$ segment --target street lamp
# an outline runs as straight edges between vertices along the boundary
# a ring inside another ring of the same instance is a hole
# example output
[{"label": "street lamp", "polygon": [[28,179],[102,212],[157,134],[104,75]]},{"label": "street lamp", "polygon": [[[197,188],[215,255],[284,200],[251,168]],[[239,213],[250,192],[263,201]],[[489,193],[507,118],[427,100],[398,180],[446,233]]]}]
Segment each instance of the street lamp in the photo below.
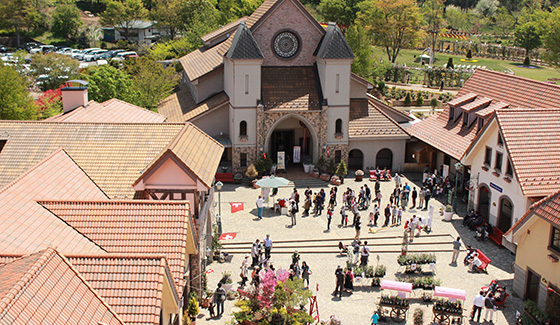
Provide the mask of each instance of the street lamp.
[{"label": "street lamp", "polygon": [[219,182],[215,183],[215,186],[218,191],[219,198],[218,196],[218,198],[219,214],[216,219],[218,228],[218,232],[221,236],[222,232],[221,215],[221,190],[223,186],[223,184],[221,181],[217,181]]},{"label": "street lamp", "polygon": [[454,211],[457,211],[457,197],[458,185],[459,173],[461,173],[463,165],[459,162],[457,162],[454,166],[456,171],[455,174],[455,187],[453,201],[453,205]]}]

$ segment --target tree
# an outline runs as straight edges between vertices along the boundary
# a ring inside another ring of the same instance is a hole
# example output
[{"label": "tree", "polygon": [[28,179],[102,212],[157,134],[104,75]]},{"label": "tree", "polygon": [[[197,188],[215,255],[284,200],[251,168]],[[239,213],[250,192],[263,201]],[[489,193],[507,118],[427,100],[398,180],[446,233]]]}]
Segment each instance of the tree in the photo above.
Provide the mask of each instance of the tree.
[{"label": "tree", "polygon": [[41,54],[33,54],[31,66],[32,74],[35,77],[40,89],[44,91],[51,89],[55,89],[69,80],[74,79],[78,74],[79,64],[77,60],[72,59],[68,56],[54,53],[50,53],[45,55]]},{"label": "tree", "polygon": [[7,28],[12,28],[15,30],[17,42],[17,46],[20,47],[21,45],[21,39],[20,35],[23,28],[31,23],[34,10],[31,0],[2,0],[0,3],[0,27]]},{"label": "tree", "polygon": [[453,58],[451,57],[449,57],[448,60],[446,67],[449,69],[453,69],[454,67]]},{"label": "tree", "polygon": [[466,11],[461,10],[461,8],[456,6],[450,5],[446,7],[445,16],[446,24],[449,28],[464,31],[468,31],[471,25],[469,21],[468,14]]},{"label": "tree", "polygon": [[0,119],[13,120],[35,120],[37,111],[32,99],[27,88],[27,83],[25,79],[20,76],[16,70],[11,67],[0,64],[0,86]]},{"label": "tree", "polygon": [[263,1],[261,0],[219,0],[218,3],[218,9],[219,13],[218,24],[223,25],[242,17],[251,15],[258,7]]},{"label": "tree", "polygon": [[356,58],[353,62],[351,67],[351,71],[365,78],[370,78],[372,73],[373,63],[374,65],[373,56],[373,46],[368,38],[365,30],[354,23],[348,30],[346,34],[346,39]]},{"label": "tree", "polygon": [[179,78],[175,73],[174,67],[170,67],[164,68],[163,65],[146,57],[143,57],[138,59],[125,61],[125,69],[132,77],[133,85],[137,94],[132,102],[139,106],[149,109],[156,110],[158,102],[169,95],[177,84]]},{"label": "tree", "polygon": [[78,35],[79,29],[83,24],[80,17],[80,12],[75,4],[61,4],[57,5],[53,14],[53,22],[51,30],[54,36],[64,38],[68,38],[75,39]]},{"label": "tree", "polygon": [[164,30],[170,39],[174,39],[178,32],[182,30],[184,25],[180,15],[180,11],[181,5],[183,1],[179,0],[159,0],[154,3],[154,6],[149,15],[151,19],[157,22],[156,24],[159,30]]},{"label": "tree", "polygon": [[330,21],[342,24],[345,29],[352,25],[356,19],[360,8],[360,4],[365,0],[322,0],[319,6],[319,10],[325,21]]},{"label": "tree", "polygon": [[400,50],[405,47],[411,47],[415,45],[420,35],[421,16],[418,8],[413,0],[374,0],[361,2],[360,8],[359,21],[369,33],[372,40],[377,44],[384,47],[390,62],[395,63]]},{"label": "tree", "polygon": [[433,64],[435,53],[435,49],[438,35],[440,31],[443,24],[444,8],[444,0],[426,0],[423,4],[421,10],[423,17],[426,31],[430,37],[432,48],[430,62],[430,64]]},{"label": "tree", "polygon": [[470,49],[467,51],[466,58],[470,60],[471,58],[472,60],[472,50]]},{"label": "tree", "polygon": [[539,47],[542,45],[541,36],[537,23],[533,22],[529,22],[524,24],[517,27],[515,31],[515,44],[520,47],[524,48],[526,51],[526,57],[530,57],[529,56],[530,51]]},{"label": "tree", "polygon": [[143,6],[141,0],[126,0],[123,2],[112,0],[108,0],[106,9],[101,16],[101,25],[110,26],[123,32],[123,36],[127,41],[130,36],[130,30],[135,22],[144,18],[147,14],[147,12]]},{"label": "tree", "polygon": [[62,99],[62,94],[61,87],[57,88],[59,89],[48,90],[42,94],[39,98],[35,103],[37,107],[38,119],[41,120],[60,114],[63,110]]},{"label": "tree", "polygon": [[546,32],[543,38],[543,46],[547,51],[545,54],[545,59],[551,64],[556,67],[560,67],[560,8],[556,8],[543,23],[546,25]]},{"label": "tree", "polygon": [[133,85],[131,77],[124,71],[108,65],[104,65],[97,67],[89,67],[82,76],[89,82],[88,89],[88,93],[90,98],[98,102],[102,102],[114,98],[120,99],[126,101],[131,100],[134,96]]},{"label": "tree", "polygon": [[500,4],[498,0],[479,0],[474,10],[475,12],[483,17],[490,17],[495,15]]}]

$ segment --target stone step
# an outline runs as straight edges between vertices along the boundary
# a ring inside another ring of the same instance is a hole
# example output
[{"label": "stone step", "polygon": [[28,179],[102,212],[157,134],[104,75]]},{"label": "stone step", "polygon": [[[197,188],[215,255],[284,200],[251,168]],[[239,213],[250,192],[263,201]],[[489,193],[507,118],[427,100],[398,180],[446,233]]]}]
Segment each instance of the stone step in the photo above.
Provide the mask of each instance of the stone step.
[{"label": "stone step", "polygon": [[299,179],[290,181],[290,183],[284,187],[295,188],[303,190],[307,188],[307,187],[314,188],[328,188],[329,183],[322,180],[318,178],[314,178],[310,179]]}]

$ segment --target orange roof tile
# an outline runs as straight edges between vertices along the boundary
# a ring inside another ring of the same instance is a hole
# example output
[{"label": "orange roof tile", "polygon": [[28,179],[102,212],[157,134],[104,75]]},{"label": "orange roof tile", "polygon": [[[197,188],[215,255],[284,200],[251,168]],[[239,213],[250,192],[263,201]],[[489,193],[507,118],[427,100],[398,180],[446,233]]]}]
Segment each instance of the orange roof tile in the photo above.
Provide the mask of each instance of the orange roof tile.
[{"label": "orange roof tile", "polygon": [[182,84],[179,88],[179,90],[161,101],[158,106],[158,112],[167,117],[168,122],[183,122],[188,121],[200,115],[216,108],[229,104],[229,98],[225,92],[221,92],[210,97],[199,104],[196,104],[187,86]]},{"label": "orange roof tile", "polygon": [[84,122],[123,123],[161,123],[166,120],[165,116],[115,98],[99,103],[90,100],[87,107],[81,106],[67,113],[60,114],[47,119],[44,121],[59,122]]},{"label": "orange roof tile", "polygon": [[496,119],[520,186],[524,195],[530,197],[545,196],[560,188],[560,133],[557,128],[560,123],[560,107],[548,109],[524,108],[506,109],[496,111]]},{"label": "orange roof tile", "polygon": [[189,201],[158,201],[136,200],[120,201],[112,200],[110,201],[40,201],[42,205],[69,225],[90,238],[110,253],[144,253],[165,255],[167,259],[178,292],[182,292],[186,267],[187,246],[193,247],[195,243],[193,238],[192,223],[190,212]]},{"label": "orange roof tile", "polygon": [[[102,200],[108,199],[105,195],[96,185],[63,150],[57,150],[42,161],[9,184],[0,190],[0,251],[18,253],[29,253],[51,246],[55,246],[63,252],[101,253],[105,251],[85,236],[69,226],[37,203],[36,199],[69,199]],[[29,150],[29,148],[21,148],[21,150]]]},{"label": "orange roof tile", "polygon": [[350,104],[350,113],[349,130],[348,132],[350,139],[369,138],[386,138],[390,137],[407,138],[410,136],[391,118],[388,116],[377,106],[379,102],[375,100],[359,99],[351,99]]},{"label": "orange roof tile", "polygon": [[94,325],[105,324],[125,324],[111,308],[64,258],[53,249],[51,248],[15,260],[0,266],[0,324],[90,324]]},{"label": "orange roof tile", "polygon": [[[136,256],[111,254],[100,256],[76,255],[66,255],[67,259],[80,273],[83,277],[113,309],[123,320],[128,325],[145,325],[150,324],[155,325],[159,324],[162,302],[164,279],[168,277],[168,283],[173,284],[166,261],[163,256],[141,255]],[[171,285],[177,304],[179,303],[175,288]]]}]

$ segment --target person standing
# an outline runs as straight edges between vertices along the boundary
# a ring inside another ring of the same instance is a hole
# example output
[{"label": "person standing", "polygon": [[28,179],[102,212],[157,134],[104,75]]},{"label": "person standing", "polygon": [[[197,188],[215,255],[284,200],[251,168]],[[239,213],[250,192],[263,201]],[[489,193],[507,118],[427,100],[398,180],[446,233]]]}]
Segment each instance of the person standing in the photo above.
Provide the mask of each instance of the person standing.
[{"label": "person standing", "polygon": [[[495,300],[492,293],[488,293],[484,300],[485,312],[484,321],[487,322],[485,321],[493,322],[493,315],[496,308]],[[491,315],[490,316],[490,317],[487,316]]]},{"label": "person standing", "polygon": [[260,250],[261,250],[260,245],[260,241],[261,240],[257,239],[256,240],[253,244],[251,249],[251,253],[252,261],[251,266],[254,267],[258,265],[259,264]]},{"label": "person standing", "polygon": [[257,200],[256,199],[256,204],[258,211],[258,217],[260,221],[263,217],[263,208],[264,200],[260,194]]},{"label": "person standing", "polygon": [[377,310],[376,309],[371,317],[371,324],[374,325],[378,324],[378,322],[379,318],[380,318]]},{"label": "person standing", "polygon": [[397,224],[400,225],[402,221],[403,210],[402,208],[398,208],[397,215]]},{"label": "person standing", "polygon": [[484,305],[485,299],[483,295],[485,293],[482,291],[480,291],[479,294],[474,297],[473,302],[473,308],[472,315],[470,319],[470,321],[474,321],[475,316],[478,311],[478,316],[476,322],[480,322],[480,320],[482,309]]},{"label": "person standing", "polygon": [[377,227],[377,223],[379,218],[379,208],[377,204],[375,204],[373,209],[374,217],[374,222],[373,226]]},{"label": "person standing", "polygon": [[426,194],[425,187],[423,187],[420,189],[419,196],[418,208],[421,209],[423,208],[425,195]]},{"label": "person standing", "polygon": [[400,194],[401,192],[400,187],[395,187],[394,191],[393,192],[395,205],[399,205],[400,198]]},{"label": "person standing", "polygon": [[331,208],[330,207],[327,211],[327,231],[330,230],[330,226],[332,218],[333,213],[333,209]]},{"label": "person standing", "polygon": [[415,208],[416,204],[416,199],[418,195],[418,194],[415,187],[414,187],[411,194],[411,199],[412,207],[410,208]]},{"label": "person standing", "polygon": [[396,205],[395,204],[392,208],[392,224],[391,224],[392,226],[397,224],[397,219],[398,209]]},{"label": "person standing", "polygon": [[451,264],[457,265],[457,259],[459,255],[460,250],[462,243],[461,245],[460,237],[457,237],[457,239],[453,241],[453,252]]},{"label": "person standing", "polygon": [[356,233],[355,238],[355,239],[359,239],[360,235],[361,225],[360,217],[361,216],[357,215],[356,220],[354,225]]},{"label": "person standing", "polygon": [[342,204],[341,211],[340,210],[341,216],[341,226],[347,226],[347,222],[346,209],[346,205],[344,204]]},{"label": "person standing", "polygon": [[390,204],[387,204],[387,205],[384,211],[385,217],[384,227],[388,226],[391,218],[391,209]]},{"label": "person standing", "polygon": [[426,189],[425,194],[425,199],[424,197],[425,203],[425,208],[423,209],[428,209],[428,207],[429,201],[431,197],[431,193],[430,189]]},{"label": "person standing", "polygon": [[290,215],[292,224],[291,225],[293,228],[296,224],[296,215],[298,208],[297,209],[297,204],[295,200],[290,200]]},{"label": "person standing", "polygon": [[368,202],[368,207],[369,205],[369,203],[371,199],[371,190],[367,185],[367,184],[364,185],[365,195]]},{"label": "person standing", "polygon": [[273,242],[272,241],[269,234],[267,234],[265,240],[264,239],[265,257],[266,259],[270,259],[271,250]]},{"label": "person standing", "polygon": [[366,245],[368,245],[368,242],[366,240],[360,250],[361,256],[361,266],[367,266],[370,253],[370,248]]},{"label": "person standing", "polygon": [[294,188],[292,196],[292,198],[295,202],[296,206],[296,212],[300,211],[299,210],[299,206],[300,196],[296,188]]},{"label": "person standing", "polygon": [[398,173],[395,173],[394,182],[395,180],[395,185],[396,187],[400,187],[401,183],[401,178]]},{"label": "person standing", "polygon": [[218,283],[218,288],[216,289],[215,298],[215,303],[217,307],[217,316],[219,316],[223,314],[224,310],[224,302],[226,299],[226,290],[222,287],[222,283]]},{"label": "person standing", "polygon": [[401,206],[404,212],[405,210],[406,212],[406,208],[408,204],[408,201],[409,191],[405,189],[403,189],[403,191],[401,193]]},{"label": "person standing", "polygon": [[301,266],[302,278],[304,280],[304,284],[307,283],[307,286],[305,287],[309,287],[309,277],[312,273],[312,272],[306,262],[307,261],[303,261]]},{"label": "person standing", "polygon": [[246,255],[241,265],[241,276],[242,280],[241,287],[244,287],[248,279],[248,275],[249,257],[251,255],[247,254]]},{"label": "person standing", "polygon": [[336,281],[336,285],[335,290],[333,294],[336,297],[338,293],[338,297],[341,298],[341,296],[343,288],[345,276],[342,268],[339,264],[335,272]]}]

